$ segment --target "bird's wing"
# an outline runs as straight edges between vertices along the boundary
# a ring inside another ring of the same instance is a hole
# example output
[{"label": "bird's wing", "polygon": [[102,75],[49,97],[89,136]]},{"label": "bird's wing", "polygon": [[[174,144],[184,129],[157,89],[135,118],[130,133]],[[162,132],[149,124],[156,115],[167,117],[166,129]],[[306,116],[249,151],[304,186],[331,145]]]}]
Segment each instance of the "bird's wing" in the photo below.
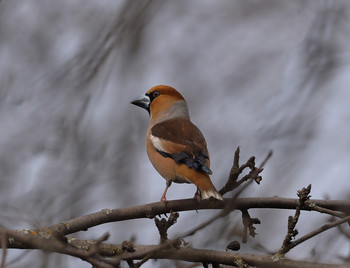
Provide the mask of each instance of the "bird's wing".
[{"label": "bird's wing", "polygon": [[189,167],[199,171],[202,171],[209,174],[213,174],[209,167],[209,156],[205,139],[200,131],[193,123],[186,119],[176,118],[177,119],[172,119],[159,123],[152,127],[151,132],[151,137],[150,137],[152,144],[163,157],[169,157],[173,159],[178,163],[184,163]]}]

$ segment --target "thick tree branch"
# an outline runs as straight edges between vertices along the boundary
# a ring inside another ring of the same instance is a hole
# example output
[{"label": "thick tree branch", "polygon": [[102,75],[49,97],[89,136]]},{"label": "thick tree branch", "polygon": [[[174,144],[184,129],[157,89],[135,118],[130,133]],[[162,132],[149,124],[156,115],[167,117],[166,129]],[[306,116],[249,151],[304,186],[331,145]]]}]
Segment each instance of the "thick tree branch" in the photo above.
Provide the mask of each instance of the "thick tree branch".
[{"label": "thick tree branch", "polygon": [[[181,260],[191,262],[198,262],[217,263],[229,265],[235,265],[236,260],[242,260],[246,263],[252,266],[267,267],[275,268],[273,267],[295,268],[299,267],[308,268],[349,268],[350,266],[346,265],[325,264],[300,261],[295,261],[287,259],[280,260],[279,262],[274,262],[270,256],[265,256],[261,255],[219,251],[212,250],[196,249],[188,247],[178,249],[169,247],[159,250],[161,245],[134,245],[135,252],[123,253],[123,247],[121,244],[115,244],[99,243],[99,241],[87,240],[69,239],[68,242],[71,246],[90,252],[98,244],[97,251],[98,249],[98,254],[104,257],[112,257],[118,255],[123,254],[123,260],[142,260],[147,254],[150,259],[166,259]],[[102,266],[97,267],[112,267],[112,265],[105,264]],[[150,256],[149,252],[154,252]]]},{"label": "thick tree branch", "polygon": [[[127,252],[117,246],[112,246],[102,243],[108,236],[107,234],[97,241],[97,244],[90,241],[90,246],[79,246],[79,242],[69,238],[67,241],[64,235],[87,229],[97,225],[109,222],[135,219],[138,218],[152,218],[154,215],[168,213],[172,211],[200,210],[205,209],[221,209],[225,207],[229,204],[230,209],[239,209],[243,211],[252,208],[295,209],[298,205],[299,199],[293,199],[274,197],[266,197],[264,198],[249,198],[225,199],[225,201],[211,200],[204,200],[200,202],[194,199],[189,199],[169,201],[165,204],[162,202],[158,202],[134,207],[110,210],[106,209],[99,212],[88,215],[51,226],[34,230],[10,230],[6,231],[7,239],[7,248],[38,248],[50,251],[61,253],[78,257],[91,263],[99,267],[108,267],[117,263],[134,255],[134,259],[151,258],[156,258],[157,254],[169,249],[169,246],[177,242],[179,238],[191,235],[215,221],[216,219],[230,212],[226,209],[222,210],[214,217],[194,228],[182,234],[176,239],[166,241],[164,244],[153,247],[148,247],[148,252]],[[317,207],[316,211],[332,215],[336,215],[343,218],[350,209],[350,201],[342,200],[306,200],[303,206],[298,207],[302,210],[312,210]],[[106,263],[98,257],[100,255],[119,256],[111,263]],[[347,217],[340,222],[349,221]],[[80,251],[88,249],[88,253]]]},{"label": "thick tree branch", "polygon": [[[172,211],[186,211],[195,210],[218,209],[222,209],[227,203],[232,204],[232,209],[247,210],[253,208],[295,209],[298,204],[298,199],[275,197],[261,197],[257,198],[237,198],[233,203],[231,199],[225,198],[225,201],[213,200],[203,200],[199,202],[194,199],[185,199],[169,201],[165,204],[162,202],[158,202],[142,205],[127,208],[113,209],[107,209],[80,217],[76,218],[54,225],[42,228],[50,232],[56,232],[65,235],[81,231],[85,231],[89,228],[105,223],[129,220],[141,218],[153,218],[157,215],[168,213]],[[301,209],[311,211],[316,204],[319,207],[325,208],[333,211],[337,211],[347,213],[350,209],[350,200],[319,200],[315,199],[306,202],[304,207]],[[34,232],[38,232],[38,230],[31,230]],[[7,246],[11,247],[11,243]]]},{"label": "thick tree branch", "polygon": [[7,230],[6,234],[9,244],[12,244],[14,249],[16,244],[18,246],[15,248],[36,249],[40,249],[47,252],[53,252],[60,253],[72,256],[77,257],[90,263],[95,267],[104,268],[114,268],[104,260],[97,252],[96,247],[100,246],[102,240],[108,237],[105,235],[100,239],[96,241],[92,247],[87,250],[84,248],[78,248],[69,243],[66,238],[55,234],[51,234],[50,231],[42,231],[42,233],[36,233],[32,232],[29,236],[28,231],[17,231]]},{"label": "thick tree branch", "polygon": [[[125,254],[123,260],[132,259],[141,259],[147,255],[151,250],[153,253],[150,259],[170,259],[187,261],[192,262],[198,262],[217,263],[229,265],[235,265],[235,260],[240,259],[252,266],[265,267],[291,267],[295,268],[299,267],[308,268],[349,268],[349,265],[339,265],[315,263],[300,261],[295,261],[287,259],[281,260],[278,263],[274,262],[270,256],[266,256],[253,254],[249,254],[200,249],[196,249],[188,247],[178,249],[172,248],[166,248],[159,250],[159,245],[134,245],[135,252]],[[117,248],[121,249],[121,245],[106,244],[102,243],[99,252],[102,256],[111,257],[116,254],[115,249]],[[73,240],[74,244],[80,247],[88,247],[91,241],[88,242],[83,240]]]},{"label": "thick tree branch", "polygon": [[[121,260],[127,260],[131,258],[138,259],[163,258],[162,252],[167,252],[170,254],[174,248],[169,246],[174,244],[179,239],[168,240],[164,244],[153,247],[147,247],[147,250],[131,252],[127,252],[121,248],[115,245],[110,245],[102,243],[109,236],[106,234],[96,242],[89,241],[90,245],[70,238],[66,239],[65,235],[87,229],[97,225],[109,222],[135,219],[140,218],[151,218],[159,214],[168,213],[172,211],[179,211],[227,208],[227,203],[231,209],[239,209],[243,211],[254,208],[296,209],[300,200],[287,198],[271,197],[264,198],[251,198],[225,199],[224,201],[212,200],[204,200],[200,202],[194,199],[189,199],[169,201],[165,204],[162,202],[158,202],[134,207],[111,210],[107,209],[55,225],[44,228],[29,230],[7,230],[7,248],[37,248],[49,251],[56,252],[78,257],[89,262],[97,267],[109,267],[113,266]],[[341,223],[348,221],[348,217],[344,218],[346,212],[350,210],[350,201],[342,200],[306,200],[303,206],[298,206],[302,210],[315,210],[323,213],[327,213],[334,216],[336,215],[342,218]],[[224,209],[212,218],[191,230],[189,230],[179,236],[180,238],[190,235],[212,223],[218,218],[227,214],[230,210]],[[176,258],[190,261],[190,257],[186,257],[187,252],[181,253],[186,249],[180,249],[181,255],[172,255],[171,258]],[[117,259],[106,260],[99,256],[118,256]],[[242,260],[251,265],[256,265],[249,262],[252,257],[249,254],[247,258]],[[279,260],[279,266],[260,264],[261,267],[282,267]],[[290,265],[287,261],[286,266],[283,262],[283,267],[296,267],[294,262]],[[222,257],[223,252],[220,252],[218,256]],[[267,257],[260,259],[265,262]],[[301,267],[315,267],[313,266],[298,266]],[[340,224],[339,220],[334,225]],[[331,267],[329,266],[316,266],[319,267]],[[322,229],[332,226],[328,225]],[[215,258],[211,261],[217,262]],[[245,255],[239,254],[239,257]]]},{"label": "thick tree branch", "polygon": [[[229,213],[229,210],[225,209],[224,209],[212,217],[198,225],[187,231],[179,235],[175,238],[170,240],[162,241],[162,243],[155,248],[149,251],[140,263],[140,264],[151,258],[156,251],[160,251],[169,247],[171,247],[180,248],[181,244],[181,240],[186,237],[194,235],[196,232],[206,227],[211,224],[218,219],[222,217],[223,217]],[[124,255],[119,256],[113,260],[113,264],[119,265],[120,261],[124,259]],[[136,254],[138,253],[133,253]]]},{"label": "thick tree branch", "polygon": [[229,265],[236,265],[236,260],[241,259],[247,264],[252,266],[274,268],[274,267],[295,268],[301,267],[306,268],[349,268],[349,266],[345,265],[324,264],[307,262],[289,260],[287,259],[282,260],[277,263],[273,261],[271,257],[267,256],[258,255],[250,254],[245,254],[229,252],[224,252],[212,250],[195,249],[191,248],[186,248],[176,249],[171,248],[164,250],[160,251],[156,251],[153,256],[154,259],[171,259],[187,261],[192,262],[198,262],[217,263]]}]

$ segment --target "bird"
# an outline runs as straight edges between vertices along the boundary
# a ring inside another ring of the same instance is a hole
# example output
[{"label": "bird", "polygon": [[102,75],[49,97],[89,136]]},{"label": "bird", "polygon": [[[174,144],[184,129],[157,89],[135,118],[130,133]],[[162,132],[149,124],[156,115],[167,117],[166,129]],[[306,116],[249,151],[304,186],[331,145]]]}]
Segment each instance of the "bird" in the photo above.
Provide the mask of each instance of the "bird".
[{"label": "bird", "polygon": [[213,184],[209,175],[213,174],[210,168],[210,161],[205,138],[197,126],[190,121],[189,110],[185,98],[175,88],[165,85],[158,85],[149,89],[145,94],[134,99],[130,103],[147,110],[150,116],[150,121],[146,136],[146,149],[149,160],[157,171],[166,181],[166,187],[160,201],[167,202],[166,196],[168,189],[173,182],[178,183],[193,183],[198,187],[194,197],[198,200],[212,198],[220,200],[224,200]]}]

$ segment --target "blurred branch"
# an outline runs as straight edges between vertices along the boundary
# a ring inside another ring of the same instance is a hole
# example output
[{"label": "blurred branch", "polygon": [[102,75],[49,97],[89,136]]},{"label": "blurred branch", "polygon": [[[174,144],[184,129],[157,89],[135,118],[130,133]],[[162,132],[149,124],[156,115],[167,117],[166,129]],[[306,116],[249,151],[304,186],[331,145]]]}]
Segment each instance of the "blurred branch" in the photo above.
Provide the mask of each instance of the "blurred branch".
[{"label": "blurred branch", "polygon": [[[53,83],[67,80],[67,76],[71,74],[75,74],[71,82],[71,87],[81,88],[88,83],[98,74],[102,67],[113,51],[117,49],[124,52],[120,56],[125,57],[124,61],[132,60],[141,45],[141,40],[143,35],[143,31],[148,20],[152,19],[152,15],[158,10],[156,8],[161,2],[152,0],[147,0],[141,2],[125,1],[122,7],[118,10],[114,20],[108,25],[103,25],[99,33],[82,47],[79,53],[67,63],[65,63],[65,66],[56,72]],[[124,67],[128,65],[123,64]]]},{"label": "blurred branch", "polygon": [[341,225],[339,225],[338,228],[341,233],[348,239],[350,240],[350,232],[349,230],[345,230],[345,228]]}]

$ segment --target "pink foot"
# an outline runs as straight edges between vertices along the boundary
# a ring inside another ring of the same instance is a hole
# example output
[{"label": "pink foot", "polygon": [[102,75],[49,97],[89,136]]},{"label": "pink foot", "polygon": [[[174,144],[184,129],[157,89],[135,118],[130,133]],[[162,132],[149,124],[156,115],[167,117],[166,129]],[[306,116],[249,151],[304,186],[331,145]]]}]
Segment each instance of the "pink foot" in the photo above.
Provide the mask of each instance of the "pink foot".
[{"label": "pink foot", "polygon": [[166,183],[166,187],[162,196],[161,199],[162,202],[166,202],[167,201],[166,196],[167,191],[169,187],[170,187],[172,182],[171,180],[167,180]]},{"label": "pink foot", "polygon": [[200,192],[198,188],[197,189],[197,190],[194,196],[194,197],[199,203],[201,201]]},{"label": "pink foot", "polygon": [[160,201],[165,203],[167,200],[165,195],[163,195],[160,200]]}]

